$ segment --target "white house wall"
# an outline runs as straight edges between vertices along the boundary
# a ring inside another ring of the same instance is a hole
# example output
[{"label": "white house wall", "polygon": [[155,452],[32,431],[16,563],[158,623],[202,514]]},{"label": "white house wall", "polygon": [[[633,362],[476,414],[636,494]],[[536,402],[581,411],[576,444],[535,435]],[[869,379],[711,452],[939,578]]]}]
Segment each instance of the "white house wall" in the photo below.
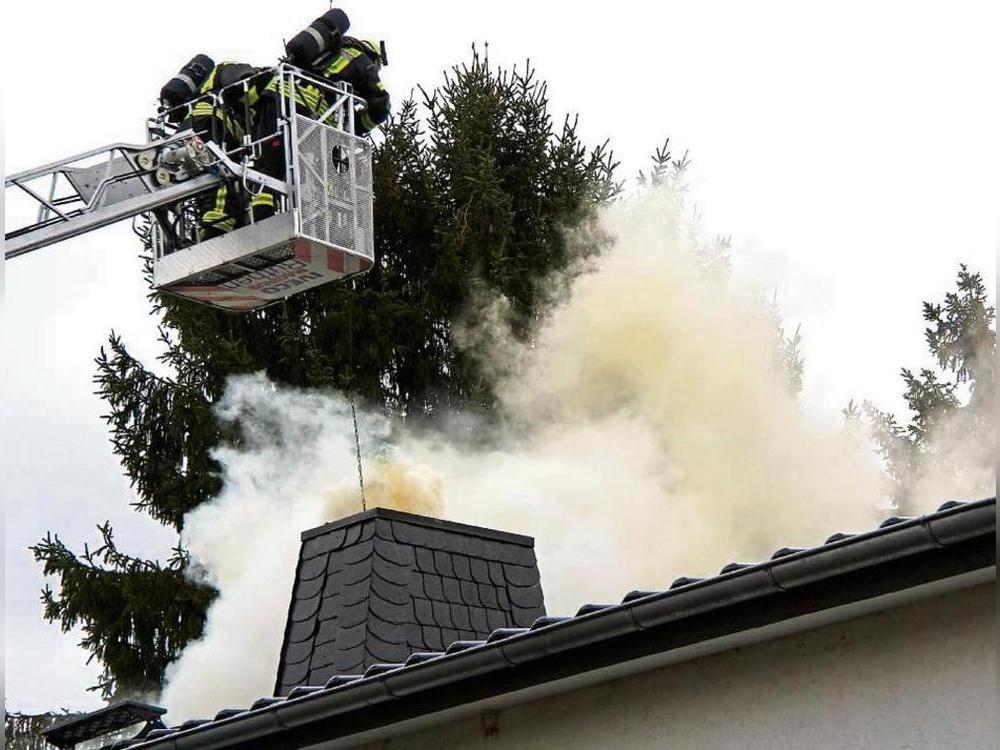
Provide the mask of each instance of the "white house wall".
[{"label": "white house wall", "polygon": [[996,701],[995,582],[813,630],[708,656],[500,710],[368,746],[404,750],[424,748],[474,749],[597,748],[696,750],[891,748],[895,750],[990,749],[997,747]]}]

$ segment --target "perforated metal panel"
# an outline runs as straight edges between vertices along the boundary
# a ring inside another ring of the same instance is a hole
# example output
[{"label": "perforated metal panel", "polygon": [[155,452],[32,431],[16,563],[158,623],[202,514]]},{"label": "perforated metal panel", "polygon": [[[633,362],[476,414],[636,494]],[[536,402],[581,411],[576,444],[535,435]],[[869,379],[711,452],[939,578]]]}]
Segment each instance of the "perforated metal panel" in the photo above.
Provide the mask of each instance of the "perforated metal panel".
[{"label": "perforated metal panel", "polygon": [[298,235],[373,261],[374,253],[371,180],[372,176],[370,142],[298,115],[296,119],[298,152],[296,186],[299,203],[299,220]]}]

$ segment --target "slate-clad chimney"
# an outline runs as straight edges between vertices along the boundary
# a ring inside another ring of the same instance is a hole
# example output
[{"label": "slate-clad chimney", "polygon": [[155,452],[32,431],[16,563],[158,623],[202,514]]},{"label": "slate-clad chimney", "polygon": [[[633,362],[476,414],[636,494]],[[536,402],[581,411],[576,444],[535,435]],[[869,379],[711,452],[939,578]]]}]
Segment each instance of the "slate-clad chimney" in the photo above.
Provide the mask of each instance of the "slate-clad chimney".
[{"label": "slate-clad chimney", "polygon": [[324,685],[332,675],[360,674],[373,663],[399,663],[416,651],[442,651],[451,641],[485,639],[494,628],[526,627],[545,614],[532,538],[385,509],[373,509],[302,533],[302,541],[274,694],[283,696],[298,685]]}]

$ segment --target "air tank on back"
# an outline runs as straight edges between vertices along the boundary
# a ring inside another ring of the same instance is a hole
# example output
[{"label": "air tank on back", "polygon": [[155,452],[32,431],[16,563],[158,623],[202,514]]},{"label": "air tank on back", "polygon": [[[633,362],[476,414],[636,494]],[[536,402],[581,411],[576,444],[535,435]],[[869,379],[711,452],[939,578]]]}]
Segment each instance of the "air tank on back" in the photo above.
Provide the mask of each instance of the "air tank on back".
[{"label": "air tank on back", "polygon": [[163,105],[166,109],[177,107],[196,97],[216,64],[207,54],[197,54],[183,66],[177,74],[173,77],[161,88],[160,98]]},{"label": "air tank on back", "polygon": [[290,63],[300,68],[307,68],[318,59],[339,51],[341,41],[351,25],[346,13],[339,8],[333,8],[322,15],[293,37],[285,45],[285,53]]}]

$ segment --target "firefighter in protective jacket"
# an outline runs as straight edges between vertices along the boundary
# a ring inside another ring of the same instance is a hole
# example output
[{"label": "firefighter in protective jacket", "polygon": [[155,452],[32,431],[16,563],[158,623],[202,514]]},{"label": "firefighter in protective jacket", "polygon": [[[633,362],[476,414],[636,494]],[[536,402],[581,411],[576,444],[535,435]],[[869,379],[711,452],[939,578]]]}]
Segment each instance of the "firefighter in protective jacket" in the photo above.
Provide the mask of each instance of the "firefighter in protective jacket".
[{"label": "firefighter in protective jacket", "polygon": [[[161,100],[165,107],[173,110],[173,122],[184,119],[180,127],[193,129],[203,140],[215,142],[228,152],[239,148],[253,118],[253,110],[257,97],[256,88],[250,80],[246,87],[234,85],[245,79],[251,79],[258,71],[250,65],[233,62],[224,62],[217,65],[206,55],[198,55],[161,89]],[[235,185],[224,183],[214,191],[198,196],[196,203],[202,240],[231,231],[242,224],[246,209],[244,197]]]},{"label": "firefighter in protective jacket", "polygon": [[[215,67],[201,88],[201,95],[216,94],[217,97],[204,96],[192,105],[190,117],[191,127],[204,138],[220,145],[229,153],[240,147],[253,119],[258,96],[254,82],[249,80],[245,88],[236,84],[245,79],[251,79],[258,73],[258,69],[244,63],[224,62]],[[208,239],[230,231],[244,224],[247,207],[245,194],[238,185],[223,182],[214,192],[199,196],[198,207],[203,239]]]},{"label": "firefighter in protective jacket", "polygon": [[355,129],[357,135],[365,135],[387,119],[390,109],[390,97],[379,77],[381,67],[388,64],[384,42],[375,42],[368,40],[359,40],[352,37],[344,37],[339,54],[314,71],[330,81],[345,82],[351,85],[355,94],[365,100],[365,107],[355,114]]}]

